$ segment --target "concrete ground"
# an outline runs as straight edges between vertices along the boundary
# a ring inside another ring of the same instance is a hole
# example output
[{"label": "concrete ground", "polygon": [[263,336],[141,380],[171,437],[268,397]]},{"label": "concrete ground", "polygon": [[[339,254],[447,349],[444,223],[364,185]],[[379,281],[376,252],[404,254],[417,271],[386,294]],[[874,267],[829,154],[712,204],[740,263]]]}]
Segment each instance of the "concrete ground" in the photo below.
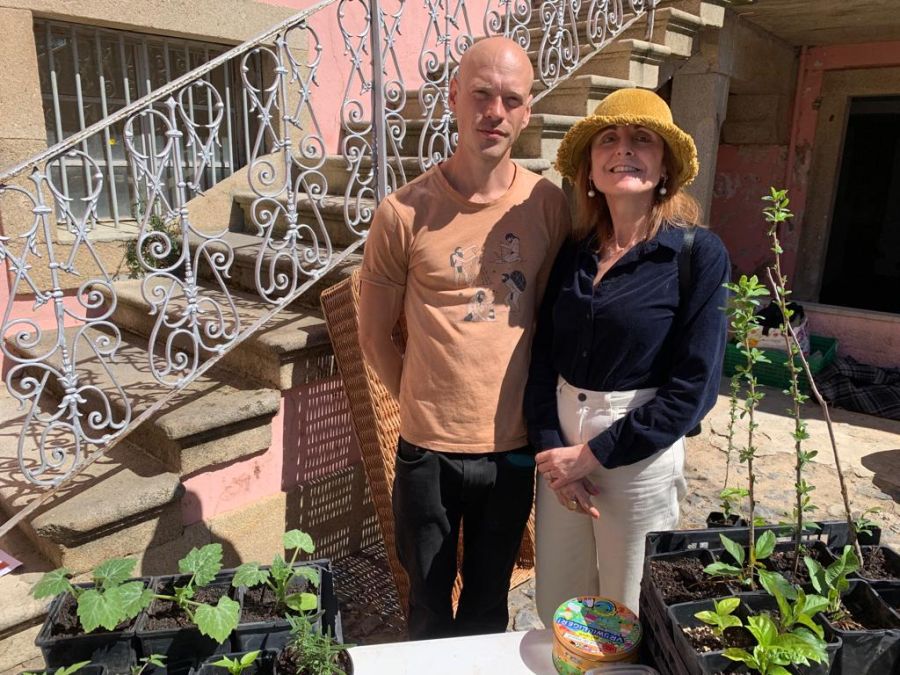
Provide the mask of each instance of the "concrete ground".
[{"label": "concrete ground", "polygon": [[[870,517],[883,528],[882,540],[900,550],[900,423],[835,409],[832,413],[839,452],[847,481],[854,514],[875,506],[879,511]],[[22,570],[0,579],[0,675],[11,675],[41,665],[33,643],[39,625],[9,633],[20,620],[41,621],[42,605],[30,600],[26,591],[47,566],[20,534],[4,538],[2,546],[27,563]],[[765,387],[766,397],[756,418],[760,425],[756,436],[759,514],[772,523],[784,519],[791,507],[794,465],[792,431],[793,421],[785,411],[789,401],[780,391]],[[728,411],[727,384],[724,379],[718,402],[704,422],[702,435],[689,439],[685,470],[689,486],[688,495],[682,504],[681,527],[689,528],[703,527],[707,512],[718,509],[717,495],[724,483]],[[347,593],[337,590],[345,608],[344,639],[357,644],[386,641],[400,638],[398,625],[384,616],[394,611],[382,609],[381,619],[376,619],[369,603],[385,603],[384,595],[377,590],[391,584],[382,552],[368,551],[338,565],[338,585],[344,575]],[[816,487],[812,498],[817,507],[810,517],[826,520],[842,519],[842,509],[835,465],[826,427],[818,407],[808,402],[803,411],[810,435],[805,447],[819,452],[807,470],[807,480]],[[516,587],[510,595],[510,629],[521,630],[540,625],[533,604],[534,580]],[[746,485],[746,469],[734,459],[730,485]],[[365,592],[354,586],[366,586]]]}]

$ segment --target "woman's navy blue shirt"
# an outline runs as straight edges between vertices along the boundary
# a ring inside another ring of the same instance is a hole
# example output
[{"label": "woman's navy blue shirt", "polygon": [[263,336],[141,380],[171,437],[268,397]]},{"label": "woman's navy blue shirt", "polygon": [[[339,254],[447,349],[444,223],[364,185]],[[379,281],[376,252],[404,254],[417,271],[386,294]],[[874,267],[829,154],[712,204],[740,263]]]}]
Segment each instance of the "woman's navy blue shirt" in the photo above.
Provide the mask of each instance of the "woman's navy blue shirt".
[{"label": "woman's navy blue shirt", "polygon": [[614,264],[595,288],[593,283],[599,263],[595,234],[580,242],[567,241],[556,258],[539,315],[525,397],[525,410],[530,442],[538,451],[565,446],[557,413],[556,391],[558,375],[577,388],[606,392],[658,387],[657,394],[650,402],[633,410],[588,442],[600,464],[610,468],[635,463],[669,446],[695,427],[716,402],[726,339],[726,315],[727,291],[722,285],[731,278],[728,253],[718,236],[704,228],[697,228],[691,254],[689,297],[680,300],[678,262],[685,230],[674,227],[663,227],[656,237],[633,247]]}]

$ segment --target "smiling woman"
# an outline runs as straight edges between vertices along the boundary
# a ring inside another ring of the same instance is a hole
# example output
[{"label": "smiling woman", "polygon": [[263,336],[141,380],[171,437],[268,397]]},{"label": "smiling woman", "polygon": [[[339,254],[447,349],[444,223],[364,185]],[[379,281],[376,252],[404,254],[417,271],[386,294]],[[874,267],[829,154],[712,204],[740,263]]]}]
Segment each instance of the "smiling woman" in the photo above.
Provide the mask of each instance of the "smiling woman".
[{"label": "smiling woman", "polygon": [[536,510],[537,606],[546,625],[559,605],[572,597],[600,595],[637,610],[645,537],[649,531],[675,528],[686,485],[683,477],[684,435],[709,411],[716,399],[725,342],[725,288],[731,266],[720,239],[698,224],[698,204],[681,189],[693,179],[699,169],[693,140],[674,124],[667,104],[653,92],[633,89],[612,93],[586,118],[573,126],[561,143],[556,164],[561,174],[573,183],[575,210],[572,240],[563,247],[555,263],[539,315],[525,400],[530,442],[539,450],[536,459],[540,476]]}]

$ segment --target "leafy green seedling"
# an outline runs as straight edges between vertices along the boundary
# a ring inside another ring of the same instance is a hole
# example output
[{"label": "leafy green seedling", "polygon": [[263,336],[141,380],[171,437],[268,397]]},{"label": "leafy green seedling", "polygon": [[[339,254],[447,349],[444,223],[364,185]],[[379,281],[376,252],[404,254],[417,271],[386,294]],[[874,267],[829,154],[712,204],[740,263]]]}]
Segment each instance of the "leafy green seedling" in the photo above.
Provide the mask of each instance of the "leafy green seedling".
[{"label": "leafy green seedling", "polygon": [[[52,675],[71,675],[85,667],[85,666],[90,664],[90,661],[84,661],[82,662],[76,663],[66,667],[59,667]],[[38,675],[37,673],[25,671],[22,675]]]},{"label": "leafy green seedling", "polygon": [[241,675],[245,669],[249,668],[256,660],[261,652],[257,650],[245,654],[239,658],[230,658],[226,656],[217,661],[212,663],[211,665],[227,669],[230,675]]},{"label": "leafy green seedling", "polygon": [[860,516],[853,520],[853,529],[857,535],[864,534],[872,537],[873,529],[878,523],[868,518],[868,514],[875,514],[881,511],[880,507],[870,507],[863,512]]},{"label": "leafy green seedling", "polygon": [[232,583],[234,587],[252,587],[264,583],[274,591],[279,606],[285,607],[296,612],[307,612],[316,610],[318,606],[317,595],[308,592],[290,593],[289,589],[293,580],[299,577],[304,578],[312,585],[318,587],[320,580],[319,572],[314,568],[307,566],[294,566],[300,553],[313,553],[315,549],[311,536],[295,528],[283,534],[283,545],[285,549],[292,552],[290,559],[287,563],[280,553],[276,555],[269,570],[260,569],[260,564],[256,562],[244,563],[237,568]]},{"label": "leafy green seedling", "polygon": [[728,648],[723,652],[724,656],[734,661],[742,662],[762,675],[791,675],[785,666],[792,665],[810,665],[810,661],[821,663],[827,663],[826,643],[815,635],[803,629],[795,632],[779,632],[777,625],[769,615],[749,616],[747,628],[758,642],[751,652],[738,648]]},{"label": "leafy green seedling", "polygon": [[165,668],[165,664],[166,656],[159,654],[153,654],[139,659],[139,664],[130,666],[131,675],[140,675],[151,665],[161,668]]},{"label": "leafy green seedling", "polygon": [[720,506],[725,519],[729,519],[733,515],[740,515],[736,508],[741,500],[749,496],[749,491],[745,488],[740,488],[733,487],[729,488],[725,488],[719,492],[719,497],[721,501]]},{"label": "leafy green seedling", "polygon": [[37,599],[54,596],[60,593],[69,593],[75,597],[77,604],[77,613],[81,626],[87,634],[101,627],[113,631],[118,624],[136,617],[142,609],[149,605],[153,596],[151,591],[145,588],[142,581],[126,581],[132,576],[136,563],[134,559],[116,558],[105,561],[93,570],[93,588],[81,588],[71,583],[69,570],[62,568],[46,573],[32,589],[31,594]]},{"label": "leafy green seedling", "polygon": [[304,616],[294,616],[288,615],[287,619],[290,625],[291,638],[284,650],[297,668],[297,672],[304,672],[313,675],[346,675],[345,671],[338,665],[338,657],[339,653],[355,645],[335,643],[329,634],[323,634],[313,631],[309,620]]},{"label": "leafy green seedling", "polygon": [[817,594],[808,595],[800,588],[792,585],[779,573],[766,570],[759,570],[760,585],[777,600],[780,615],[777,621],[779,628],[782,632],[794,631],[801,626],[811,631],[820,639],[824,637],[824,630],[813,619],[816,613],[826,609],[828,602],[826,598]]},{"label": "leafy green seedling", "polygon": [[843,548],[842,555],[825,569],[819,562],[808,556],[804,560],[810,574],[812,584],[816,591],[827,598],[827,606],[826,611],[831,618],[835,618],[841,615],[841,597],[849,588],[849,582],[847,576],[859,569],[860,563],[852,546],[848,545]]},{"label": "leafy green seedling", "polygon": [[704,570],[707,575],[720,577],[735,578],[745,585],[753,585],[754,575],[763,568],[760,561],[769,557],[774,550],[776,541],[775,533],[769,530],[761,535],[754,545],[752,555],[748,557],[745,553],[743,546],[720,533],[720,539],[724,547],[736,562],[737,566],[720,561],[708,565]]},{"label": "leafy green seedling", "polygon": [[212,543],[199,548],[193,548],[179,563],[179,572],[190,577],[185,584],[174,587],[174,595],[155,594],[156,598],[174,601],[187,615],[203,634],[212,638],[221,644],[238,625],[240,608],[239,603],[224,595],[220,598],[215,606],[194,601],[197,588],[205,586],[212,582],[222,566],[222,546],[218,543]]},{"label": "leafy green seedling", "polygon": [[726,628],[742,626],[741,619],[732,613],[740,606],[740,598],[727,598],[714,601],[714,611],[702,611],[695,613],[695,617],[701,621],[713,627],[715,634],[721,638]]}]

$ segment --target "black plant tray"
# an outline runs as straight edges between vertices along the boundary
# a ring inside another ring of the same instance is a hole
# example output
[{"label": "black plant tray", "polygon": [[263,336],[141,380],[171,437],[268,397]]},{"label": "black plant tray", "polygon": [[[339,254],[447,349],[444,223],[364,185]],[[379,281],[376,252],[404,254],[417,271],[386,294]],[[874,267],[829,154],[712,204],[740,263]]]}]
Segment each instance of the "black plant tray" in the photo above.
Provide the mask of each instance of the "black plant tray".
[{"label": "black plant tray", "polygon": [[[884,545],[874,546],[867,545],[861,547],[864,552],[871,550],[880,548],[884,553],[885,560],[892,574],[900,580],[900,555],[890,547]],[[885,580],[889,580],[876,577],[872,577],[864,570],[860,570],[855,574],[860,578],[871,582]]]},{"label": "black plant tray", "polygon": [[732,514],[728,517],[727,522],[723,512],[710,512],[705,521],[708,529],[713,528],[724,529],[738,527],[746,527],[748,524],[746,520],[737,514]]},{"label": "black plant tray", "polygon": [[[170,629],[147,630],[148,611],[139,618],[136,631],[139,655],[145,657],[155,653],[166,656],[167,673],[186,673],[198,665],[207,657],[232,651],[233,647],[232,642],[233,634],[220,644],[213,639],[200,633],[199,629],[194,626]],[[240,602],[240,590],[230,588],[230,575],[225,572],[217,575],[215,580],[207,586],[226,586],[228,596]],[[184,578],[188,575],[159,576],[153,579],[153,590],[170,581]]]},{"label": "black plant tray", "polygon": [[[295,566],[316,567],[320,573],[320,583],[317,593],[319,611],[311,622],[314,631],[328,633],[339,643],[343,642],[343,637],[337,600],[334,589],[334,582],[330,559],[295,562]],[[240,623],[233,636],[235,649],[243,652],[264,649],[281,649],[290,639],[290,625],[284,618],[275,621],[244,623]]]},{"label": "black plant tray", "polygon": [[[60,594],[54,598],[49,608],[47,617],[35,641],[35,645],[40,648],[47,668],[55,668],[64,667],[82,661],[104,664],[112,675],[130,672],[130,666],[136,663],[135,628],[123,631],[98,631],[81,635],[52,637],[50,633],[52,626],[63,607],[67,594]],[[132,580],[142,581],[149,586],[152,582],[152,578],[144,577]],[[76,584],[80,588],[93,588],[93,584]],[[132,626],[136,626],[143,613],[137,616]]]},{"label": "black plant tray", "polygon": [[[268,650],[262,650],[257,658],[249,667],[242,671],[242,675],[272,675],[274,672],[275,662],[278,652],[273,649]],[[220,666],[214,666],[213,663],[219,660],[224,656],[238,660],[247,653],[258,650],[246,650],[248,651],[236,652],[211,657],[205,660],[201,666],[195,671],[196,675],[227,675],[228,670]]]},{"label": "black plant tray", "polygon": [[[849,608],[869,611],[889,629],[849,631],[838,629],[829,623],[835,634],[841,638],[843,645],[833,671],[839,675],[883,675],[900,671],[900,618],[882,599],[869,584],[862,580],[851,580],[849,590],[843,597],[844,604]],[[820,619],[827,621],[824,616]]]},{"label": "black plant tray", "polygon": [[873,581],[869,582],[870,585],[888,606],[892,608],[900,618],[900,581],[890,580],[886,581]]}]

